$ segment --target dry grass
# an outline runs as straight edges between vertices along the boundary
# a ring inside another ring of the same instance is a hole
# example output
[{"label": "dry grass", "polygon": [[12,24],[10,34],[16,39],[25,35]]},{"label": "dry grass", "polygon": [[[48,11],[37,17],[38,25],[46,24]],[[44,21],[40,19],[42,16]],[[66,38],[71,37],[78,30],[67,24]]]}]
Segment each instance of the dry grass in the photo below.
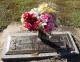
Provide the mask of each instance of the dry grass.
[{"label": "dry grass", "polygon": [[58,16],[61,22],[61,24],[70,26],[79,27],[80,27],[80,16],[79,18],[80,14],[80,1],[78,0],[37,0],[39,1],[35,0],[0,0],[0,16],[1,14],[0,19],[0,27],[5,26],[7,26],[10,22],[15,21],[19,21],[20,23],[20,17],[23,12],[28,11],[32,8],[35,7],[37,7],[39,3],[44,2],[52,3],[56,3],[58,7],[57,7],[59,12]]}]

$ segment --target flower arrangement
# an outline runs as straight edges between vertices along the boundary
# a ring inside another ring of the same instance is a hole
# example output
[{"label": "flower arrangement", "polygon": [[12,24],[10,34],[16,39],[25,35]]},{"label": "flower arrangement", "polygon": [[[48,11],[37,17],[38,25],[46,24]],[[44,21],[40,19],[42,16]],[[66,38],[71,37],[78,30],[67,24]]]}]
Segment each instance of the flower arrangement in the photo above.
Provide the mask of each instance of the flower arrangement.
[{"label": "flower arrangement", "polygon": [[31,9],[31,11],[23,13],[21,17],[21,21],[23,24],[26,30],[32,31],[36,31],[40,30],[44,32],[50,32],[54,30],[55,30],[56,26],[55,22],[56,20],[56,10],[54,8],[48,7],[50,6],[46,3],[42,3],[41,6],[40,4],[38,8],[35,8]]}]

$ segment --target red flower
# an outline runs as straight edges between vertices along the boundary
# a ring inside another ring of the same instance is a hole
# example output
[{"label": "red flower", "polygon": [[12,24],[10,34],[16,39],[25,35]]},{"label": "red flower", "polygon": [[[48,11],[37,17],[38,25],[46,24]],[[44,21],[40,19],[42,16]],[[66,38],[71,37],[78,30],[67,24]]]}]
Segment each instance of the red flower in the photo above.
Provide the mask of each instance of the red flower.
[{"label": "red flower", "polygon": [[37,31],[39,29],[45,32],[50,32],[55,29],[55,21],[56,17],[55,19],[54,14],[53,16],[50,14],[46,13],[41,15],[38,21],[37,17],[34,15],[35,14],[28,12],[24,12],[26,13],[22,14],[21,18],[22,16],[22,22],[24,22],[24,27],[28,29],[30,31]]},{"label": "red flower", "polygon": [[39,25],[40,21],[36,21],[36,23],[35,21],[33,26],[34,30],[38,30],[39,29]]},{"label": "red flower", "polygon": [[44,28],[43,32],[44,30],[44,32],[48,32],[48,25],[45,25]]},{"label": "red flower", "polygon": [[38,29],[39,20],[38,22],[37,19],[34,15],[35,14],[30,14],[29,12],[25,12],[22,16],[22,18],[23,18],[25,23],[24,26],[26,28],[31,31],[33,30],[33,31]]},{"label": "red flower", "polygon": [[37,21],[37,18],[33,15],[35,14],[30,14],[29,12],[25,12],[22,16],[22,17],[24,20],[24,22],[28,22],[32,24],[36,21]]},{"label": "red flower", "polygon": [[24,27],[30,30],[31,30],[32,25],[30,23],[26,22],[25,21]]}]

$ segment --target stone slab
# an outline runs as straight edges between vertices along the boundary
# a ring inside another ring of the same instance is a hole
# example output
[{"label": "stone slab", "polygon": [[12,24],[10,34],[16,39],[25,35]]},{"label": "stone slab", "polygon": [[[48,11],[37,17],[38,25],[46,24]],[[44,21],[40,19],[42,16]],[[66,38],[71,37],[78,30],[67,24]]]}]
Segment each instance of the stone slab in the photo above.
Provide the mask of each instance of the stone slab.
[{"label": "stone slab", "polygon": [[[61,35],[58,31],[58,34],[52,34],[50,40],[49,38],[50,41],[43,42],[38,36],[36,33],[29,34],[25,33],[16,33],[9,36],[9,40],[7,41],[10,41],[9,49],[7,54],[23,54],[28,53],[26,54],[31,53],[33,53],[37,51],[41,53],[45,52],[45,53],[49,52],[47,53],[52,52],[57,52],[56,48],[54,48],[55,45],[59,46],[61,48],[67,48],[67,45],[70,49],[74,50],[74,47],[72,43],[71,44],[71,39],[67,33],[66,34],[62,33]],[[52,44],[53,42],[53,46]]]},{"label": "stone slab", "polygon": [[[47,44],[44,42],[39,38],[37,33],[29,33],[31,34],[27,33],[21,33],[11,34],[8,38],[8,42],[7,47],[8,51],[7,49],[8,52],[3,56],[3,60],[10,59],[16,59],[14,58],[18,59],[22,59],[25,58],[23,59],[36,58],[47,57],[54,56],[58,56],[72,54],[79,54],[79,52],[74,40],[73,40],[72,36],[70,32],[52,32],[52,34],[50,38],[48,39],[51,40],[47,43],[49,44]],[[60,47],[59,50],[55,50],[57,49],[51,46],[51,45],[55,46],[54,45],[54,44]],[[34,53],[35,53],[37,52],[40,54],[34,55]]]}]

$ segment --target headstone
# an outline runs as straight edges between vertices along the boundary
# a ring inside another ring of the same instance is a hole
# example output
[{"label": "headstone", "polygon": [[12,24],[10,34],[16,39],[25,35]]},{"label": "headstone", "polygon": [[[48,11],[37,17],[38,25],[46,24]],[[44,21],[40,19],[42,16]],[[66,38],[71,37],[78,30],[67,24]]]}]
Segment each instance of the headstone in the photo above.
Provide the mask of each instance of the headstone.
[{"label": "headstone", "polygon": [[[30,33],[23,32],[19,33],[14,33],[10,35],[9,35],[8,39],[9,43],[8,42],[9,47],[7,48],[8,50],[8,52],[4,55],[2,59],[3,59],[3,61],[11,59],[9,60],[13,59],[11,60],[16,59],[18,62],[19,58],[21,62],[21,59],[25,59],[36,58],[46,57],[53,56],[61,56],[62,53],[62,55],[73,54],[73,53],[78,54],[79,53],[75,43],[70,32],[53,32],[50,38],[49,37],[49,41],[44,41],[39,38],[37,33]],[[36,55],[34,54],[37,53]]]}]

